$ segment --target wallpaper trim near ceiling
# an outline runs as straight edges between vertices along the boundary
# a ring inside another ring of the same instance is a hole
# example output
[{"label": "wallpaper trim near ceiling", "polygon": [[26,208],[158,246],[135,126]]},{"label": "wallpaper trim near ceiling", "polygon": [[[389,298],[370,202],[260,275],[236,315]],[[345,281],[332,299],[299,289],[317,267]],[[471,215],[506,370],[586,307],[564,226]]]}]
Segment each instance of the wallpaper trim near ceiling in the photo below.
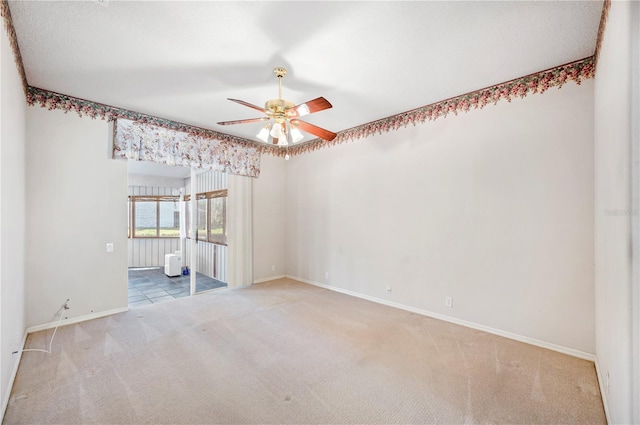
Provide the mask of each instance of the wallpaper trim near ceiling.
[{"label": "wallpaper trim near ceiling", "polygon": [[594,55],[581,60],[499,84],[428,105],[339,132],[333,141],[317,139],[296,146],[284,147],[264,144],[246,139],[164,119],[32,87],[28,88],[27,101],[29,105],[37,104],[50,110],[60,109],[66,112],[74,111],[80,116],[98,117],[105,120],[126,119],[187,133],[207,139],[233,143],[255,148],[261,153],[266,153],[277,156],[297,155],[395,130],[412,125],[420,124],[453,114],[467,112],[472,109],[481,109],[490,103],[495,104],[499,101],[506,100],[510,103],[513,98],[523,98],[530,94],[543,93],[551,87],[561,88],[564,84],[571,81],[579,84],[584,80],[594,77]]},{"label": "wallpaper trim near ceiling", "polygon": [[396,130],[409,125],[422,124],[450,114],[456,115],[461,112],[467,112],[471,109],[481,109],[490,103],[495,104],[499,101],[506,100],[510,103],[513,98],[523,98],[530,94],[543,93],[551,87],[561,88],[566,82],[572,81],[579,84],[585,79],[594,78],[594,56],[584,59],[539,72],[483,89],[475,91],[372,122],[339,132],[336,138],[332,141],[316,139],[300,145],[289,148],[289,155],[297,155],[334,145]]},{"label": "wallpaper trim near ceiling", "polygon": [[502,100],[510,101],[514,98],[523,98],[531,94],[542,93],[552,87],[561,88],[568,80],[579,84],[584,80],[593,77],[610,5],[610,0],[604,0],[603,8],[594,55],[583,59],[458,96],[338,132],[336,138],[332,141],[314,139],[296,146],[280,147],[165,119],[29,86],[27,81],[7,0],[0,0],[0,9],[26,95],[27,103],[31,106],[37,104],[50,110],[59,109],[68,112],[73,110],[81,117],[86,116],[105,120],[126,119],[187,133],[207,139],[254,148],[261,154],[265,153],[276,156],[297,155],[375,135],[397,130],[406,126],[420,124],[453,114],[467,112],[471,109],[481,109],[490,103],[494,104]]},{"label": "wallpaper trim near ceiling", "polygon": [[13,53],[15,62],[22,81],[23,90],[26,97],[28,84],[18,43],[9,7],[7,0],[2,0],[0,3],[0,14],[3,19],[4,25]]},{"label": "wallpaper trim near ceiling", "polygon": [[597,65],[603,40],[605,30],[609,12],[611,5],[611,0],[604,0],[603,7],[598,32],[595,51],[594,56],[595,57],[594,64],[597,69]]},{"label": "wallpaper trim near ceiling", "polygon": [[86,100],[30,86],[27,93],[27,102],[30,106],[37,104],[44,108],[51,110],[58,109],[67,112],[74,111],[81,117],[99,118],[103,120],[113,121],[117,119],[124,119],[187,133],[207,139],[228,143],[232,143],[246,147],[257,149],[259,153],[265,153],[278,154],[279,152],[276,146],[267,145],[254,141],[231,135],[149,115]]}]

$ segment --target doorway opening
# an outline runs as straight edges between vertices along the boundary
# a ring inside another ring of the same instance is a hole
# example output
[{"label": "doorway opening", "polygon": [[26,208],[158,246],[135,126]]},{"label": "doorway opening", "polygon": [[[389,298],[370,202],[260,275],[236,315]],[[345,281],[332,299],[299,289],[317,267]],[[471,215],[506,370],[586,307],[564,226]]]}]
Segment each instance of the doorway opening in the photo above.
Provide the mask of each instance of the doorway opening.
[{"label": "doorway opening", "polygon": [[[226,228],[220,228],[219,223],[226,223],[226,210],[208,210],[202,218],[199,209],[191,208],[191,180],[195,176],[195,189],[205,186],[210,182],[226,185],[226,176],[222,173],[207,172],[195,173],[188,168],[136,161],[129,161],[128,188],[128,305],[132,308],[168,301],[212,290],[226,287],[226,240],[208,242],[214,239],[213,235],[226,235]],[[201,226],[203,218],[209,239],[202,241],[192,237]],[[191,228],[192,223],[198,227]]]}]

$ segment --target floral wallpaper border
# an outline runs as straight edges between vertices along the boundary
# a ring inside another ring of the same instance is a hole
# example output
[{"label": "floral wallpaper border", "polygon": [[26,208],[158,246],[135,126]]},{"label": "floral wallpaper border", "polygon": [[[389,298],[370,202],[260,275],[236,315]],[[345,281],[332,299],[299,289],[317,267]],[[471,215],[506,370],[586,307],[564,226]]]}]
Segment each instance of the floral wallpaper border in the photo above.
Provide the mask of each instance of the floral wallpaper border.
[{"label": "floral wallpaper border", "polygon": [[73,111],[79,115],[109,120],[126,119],[182,132],[207,139],[222,141],[255,148],[260,154],[265,153],[281,157],[297,155],[379,134],[398,130],[409,125],[416,125],[473,109],[481,109],[490,104],[496,104],[504,99],[510,102],[514,98],[523,98],[534,93],[543,93],[552,87],[560,88],[569,81],[580,84],[583,80],[593,78],[595,70],[595,56],[587,58],[515,79],[510,81],[458,96],[338,132],[337,136],[332,142],[317,138],[299,145],[283,148],[185,124],[81,99],[33,87],[28,87],[27,100],[29,105],[37,104],[50,110],[60,109],[66,112]]},{"label": "floral wallpaper border", "polygon": [[27,94],[28,84],[18,43],[17,36],[13,23],[8,3],[8,0],[1,0],[0,5],[0,14],[3,19],[4,26],[8,36],[11,48],[12,48],[15,63],[16,63],[21,80],[24,93]]},{"label": "floral wallpaper border", "polygon": [[604,34],[606,26],[611,5],[611,0],[604,0],[598,32],[595,51],[594,55],[595,59],[595,66],[597,69],[597,65],[603,41]]},{"label": "floral wallpaper border", "polygon": [[327,147],[400,129],[412,125],[422,124],[452,114],[456,115],[461,112],[467,112],[471,109],[481,109],[491,103],[495,105],[499,101],[505,100],[509,102],[515,98],[523,98],[530,94],[543,93],[552,87],[560,88],[566,83],[570,81],[580,84],[583,80],[593,78],[595,69],[594,56],[532,74],[503,83],[441,101],[339,132],[336,138],[332,141],[317,139],[289,148],[289,155],[298,155]]},{"label": "floral wallpaper border", "polygon": [[65,112],[74,111],[81,117],[87,116],[93,119],[97,117],[106,120],[126,119],[190,134],[213,141],[221,141],[255,149],[260,154],[268,154],[280,157],[297,155],[386,132],[394,131],[407,126],[420,124],[453,114],[484,108],[487,104],[505,100],[509,102],[514,98],[523,98],[531,94],[542,93],[552,87],[561,88],[568,80],[579,84],[586,79],[593,78],[609,11],[611,0],[604,0],[596,47],[594,55],[574,62],[556,67],[428,105],[338,132],[337,137],[331,142],[320,139],[314,139],[295,146],[281,147],[265,144],[255,141],[136,112],[29,86],[27,80],[7,0],[0,0],[0,10],[21,78],[29,106],[37,104],[50,110],[59,109]]},{"label": "floral wallpaper border", "polygon": [[125,119],[187,133],[204,138],[237,144],[241,146],[252,147],[263,153],[270,153],[277,148],[255,141],[177,122],[145,114],[90,101],[30,86],[27,92],[27,104],[32,105],[37,104],[49,110],[59,109],[67,113],[71,111],[75,112],[81,117],[87,116],[93,119],[98,118],[110,121],[118,119]]},{"label": "floral wallpaper border", "polygon": [[210,171],[217,171],[244,176],[258,177],[260,173],[260,154],[257,148],[252,146],[243,146],[237,143],[230,143],[189,133],[175,130],[127,119],[118,118],[114,126],[113,151],[113,158],[145,161],[177,166],[193,167]]}]

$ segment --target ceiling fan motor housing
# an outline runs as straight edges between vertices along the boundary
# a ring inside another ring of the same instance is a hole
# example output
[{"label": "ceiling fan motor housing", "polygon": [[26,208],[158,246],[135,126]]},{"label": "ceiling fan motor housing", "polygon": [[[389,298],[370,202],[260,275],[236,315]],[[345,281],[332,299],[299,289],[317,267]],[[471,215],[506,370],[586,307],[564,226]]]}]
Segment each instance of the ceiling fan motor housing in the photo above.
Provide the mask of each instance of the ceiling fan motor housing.
[{"label": "ceiling fan motor housing", "polygon": [[284,117],[287,110],[292,108],[296,105],[292,102],[284,99],[270,99],[265,104],[265,109],[269,112],[275,117],[280,116]]}]

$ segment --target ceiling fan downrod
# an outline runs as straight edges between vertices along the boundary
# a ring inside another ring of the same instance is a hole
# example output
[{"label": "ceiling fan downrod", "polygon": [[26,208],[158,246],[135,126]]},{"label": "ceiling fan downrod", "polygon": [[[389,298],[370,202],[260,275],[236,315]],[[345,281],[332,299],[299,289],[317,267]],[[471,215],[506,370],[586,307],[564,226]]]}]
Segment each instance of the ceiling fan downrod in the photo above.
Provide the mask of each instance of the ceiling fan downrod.
[{"label": "ceiling fan downrod", "polygon": [[275,67],[273,71],[276,76],[278,77],[279,85],[279,99],[282,99],[282,78],[287,74],[287,70],[283,67]]},{"label": "ceiling fan downrod", "polygon": [[277,99],[268,100],[265,104],[265,109],[270,117],[281,123],[287,119],[286,115],[286,111],[296,106],[291,102],[282,98],[282,78],[287,74],[287,70],[283,67],[276,67],[273,71],[278,79],[278,85],[279,95]]}]

